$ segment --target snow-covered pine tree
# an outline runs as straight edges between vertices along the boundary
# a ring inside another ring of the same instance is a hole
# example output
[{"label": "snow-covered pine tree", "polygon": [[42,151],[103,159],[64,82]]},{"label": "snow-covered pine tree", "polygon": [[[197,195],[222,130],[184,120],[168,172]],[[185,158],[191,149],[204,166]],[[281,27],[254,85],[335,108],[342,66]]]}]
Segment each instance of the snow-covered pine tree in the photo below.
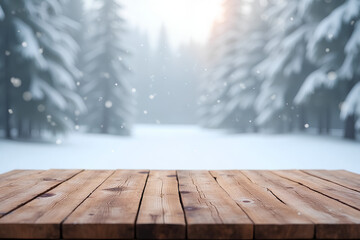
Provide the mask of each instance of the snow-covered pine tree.
[{"label": "snow-covered pine tree", "polygon": [[217,22],[213,29],[213,35],[210,40],[209,44],[211,51],[209,56],[208,71],[205,75],[205,79],[202,85],[202,94],[200,98],[200,119],[202,125],[213,128],[222,127],[226,127],[235,128],[240,127],[236,115],[238,114],[236,110],[238,103],[231,105],[232,96],[229,91],[233,84],[238,79],[234,79],[233,74],[236,69],[236,59],[241,53],[241,46],[240,41],[244,36],[247,26],[248,15],[251,7],[248,1],[242,1],[226,0],[223,5],[224,11],[224,18],[222,22]]},{"label": "snow-covered pine tree", "polygon": [[6,137],[12,138],[11,129],[16,127],[19,137],[32,137],[35,129],[41,137],[41,131],[46,130],[56,133],[67,129],[72,125],[67,116],[68,111],[83,110],[84,106],[80,98],[74,91],[75,87],[74,78],[77,73],[77,69],[73,67],[74,56],[78,47],[66,30],[73,24],[63,15],[61,2],[57,0],[42,1],[38,0],[29,1],[21,0],[2,0],[0,4],[4,13],[4,18],[0,25],[1,32],[6,33],[0,44],[1,52],[5,53],[3,63],[4,75],[2,79],[5,85],[5,108],[4,106]]},{"label": "snow-covered pine tree", "polygon": [[238,52],[234,59],[234,70],[229,76],[229,80],[227,81],[228,89],[227,95],[229,100],[227,102],[225,106],[225,111],[231,113],[229,116],[237,129],[241,128],[242,131],[249,129],[256,132],[258,127],[255,121],[254,121],[257,115],[254,104],[259,92],[261,81],[260,73],[256,66],[266,57],[264,47],[267,41],[267,31],[268,27],[264,13],[267,3],[263,1],[250,1],[247,9],[243,9],[245,16],[244,22],[240,24],[246,24],[247,28],[242,31],[237,43]]},{"label": "snow-covered pine tree", "polygon": [[123,18],[119,15],[122,8],[121,4],[115,0],[95,0],[96,7],[91,10],[89,36],[87,36],[88,45],[85,57],[86,65],[84,68],[84,82],[81,86],[82,94],[86,100],[85,102],[88,108],[88,113],[84,116],[84,120],[90,132],[96,132],[126,135],[130,133],[134,109],[134,100],[131,91],[132,87],[126,77],[126,73],[130,70],[125,63],[126,56],[130,53],[122,47],[125,22]]},{"label": "snow-covered pine tree", "polygon": [[[69,18],[76,22],[76,24],[70,31],[71,35],[79,47],[76,55],[75,64],[76,68],[80,71],[76,80],[76,92],[81,96],[80,86],[83,82],[84,55],[86,50],[84,46],[85,46],[86,39],[85,38],[87,29],[87,22],[85,18],[85,4],[83,0],[64,0],[64,14]],[[75,123],[75,130],[79,130],[80,128],[79,124],[80,112],[75,110],[70,116]]]},{"label": "snow-covered pine tree", "polygon": [[260,125],[271,127],[278,131],[284,131],[293,129],[297,117],[300,118],[300,126],[303,127],[305,123],[305,117],[303,112],[296,111],[296,107],[293,104],[294,97],[299,87],[308,73],[312,70],[311,65],[306,58],[306,49],[307,39],[316,25],[316,21],[308,16],[308,10],[315,1],[273,1],[269,6],[265,14],[268,18],[269,30],[269,41],[265,46],[268,56],[257,67],[263,79],[261,89],[256,101],[256,108],[258,115],[256,122]]},{"label": "snow-covered pine tree", "polygon": [[[326,15],[321,15],[317,14],[321,21],[316,28],[309,41],[307,48],[307,53],[308,57],[318,68],[307,77],[299,92],[296,97],[296,101],[300,103],[309,99],[312,103],[319,104],[320,108],[330,111],[337,111],[338,107],[344,99],[341,116],[345,119],[344,136],[347,138],[355,139],[355,134],[356,100],[355,95],[358,90],[354,87],[359,80],[359,73],[360,47],[359,43],[360,31],[357,23],[360,17],[360,2],[356,0],[342,1],[322,2],[322,9],[329,9]],[[329,113],[323,119],[330,119]],[[348,97],[345,100],[345,96],[349,93]]]}]

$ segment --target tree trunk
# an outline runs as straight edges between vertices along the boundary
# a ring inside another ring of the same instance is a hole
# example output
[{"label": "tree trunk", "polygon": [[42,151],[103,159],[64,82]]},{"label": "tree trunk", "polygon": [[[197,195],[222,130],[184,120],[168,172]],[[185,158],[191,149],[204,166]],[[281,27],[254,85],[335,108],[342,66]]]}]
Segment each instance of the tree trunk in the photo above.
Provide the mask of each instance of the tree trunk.
[{"label": "tree trunk", "polygon": [[325,118],[325,128],[326,134],[330,134],[331,128],[331,119],[332,115],[331,114],[331,110],[330,106],[328,106],[325,111],[326,111]]},{"label": "tree trunk", "polygon": [[323,127],[324,129],[323,122],[323,115],[320,107],[318,114],[318,133],[321,134],[323,133]]},{"label": "tree trunk", "polygon": [[[11,64],[11,57],[9,56],[5,56],[4,65],[4,81],[5,79],[4,94],[5,100],[4,104],[5,130],[5,136],[7,139],[11,139],[11,115],[9,111],[11,108],[11,87],[10,80],[11,76],[10,72]],[[5,18],[5,22],[4,24],[6,27],[5,40],[4,38],[5,46],[10,46],[9,45],[9,26],[7,18]],[[6,47],[6,50],[10,48]]]},{"label": "tree trunk", "polygon": [[299,113],[298,112],[299,116],[299,129],[300,131],[304,131],[306,130],[305,126],[306,122],[306,115],[305,108],[304,106],[300,106]]},{"label": "tree trunk", "polygon": [[355,140],[354,139],[356,138],[355,123],[355,115],[350,115],[345,119],[344,134],[344,138],[349,139]]}]

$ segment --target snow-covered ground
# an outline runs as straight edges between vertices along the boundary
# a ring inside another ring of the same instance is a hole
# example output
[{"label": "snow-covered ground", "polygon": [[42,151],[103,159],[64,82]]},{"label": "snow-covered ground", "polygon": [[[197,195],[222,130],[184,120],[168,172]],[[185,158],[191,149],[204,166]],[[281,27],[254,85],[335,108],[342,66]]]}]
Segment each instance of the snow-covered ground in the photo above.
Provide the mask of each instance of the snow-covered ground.
[{"label": "snow-covered ground", "polygon": [[141,125],[136,127],[133,136],[129,138],[113,136],[88,134],[72,134],[62,140],[58,139],[57,144],[15,142],[15,141],[0,140],[0,173],[14,169],[80,168],[95,169],[113,169],[117,168],[128,169],[300,169],[344,169],[360,173],[360,146],[359,142],[346,141],[339,138],[308,135],[279,135],[253,134],[231,135],[216,131],[203,130],[194,126],[151,126]]}]

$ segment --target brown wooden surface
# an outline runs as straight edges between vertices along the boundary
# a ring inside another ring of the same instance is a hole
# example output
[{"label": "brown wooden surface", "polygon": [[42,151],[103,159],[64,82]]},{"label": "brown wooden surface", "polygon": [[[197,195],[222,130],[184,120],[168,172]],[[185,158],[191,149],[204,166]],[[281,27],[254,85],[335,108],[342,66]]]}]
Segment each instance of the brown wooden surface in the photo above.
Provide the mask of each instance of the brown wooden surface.
[{"label": "brown wooden surface", "polygon": [[298,215],[297,211],[283,203],[266,189],[258,185],[239,171],[211,171],[211,173],[219,184],[236,202],[246,213],[251,219],[254,222],[255,238],[260,239],[309,239],[313,238],[314,230],[314,225],[312,222],[302,215]]},{"label": "brown wooden surface", "polygon": [[140,170],[118,170],[112,175],[95,191],[64,221],[62,229],[63,233],[63,238],[68,239],[75,239],[79,238],[88,239],[133,239],[135,236],[135,222],[142,195],[148,175],[148,171]]},{"label": "brown wooden surface", "polygon": [[319,170],[245,171],[234,170],[228,171],[118,170],[16,170],[0,175],[0,239],[7,239],[135,239],[278,239],[360,239],[360,175],[342,170],[333,171]]},{"label": "brown wooden surface", "polygon": [[10,183],[0,186],[0,217],[6,214],[29,201],[33,199],[37,196],[56,186],[72,177],[76,174],[80,172],[80,170],[49,170],[33,175],[26,175],[22,178],[15,180]]},{"label": "brown wooden surface", "polygon": [[294,171],[287,170],[289,171],[274,171],[274,173],[280,176],[290,180],[296,182],[309,188],[320,193],[349,205],[360,211],[360,193],[331,182],[310,175],[305,173],[298,170],[292,170]]},{"label": "brown wooden surface", "polygon": [[304,172],[313,176],[315,176],[325,180],[328,181],[332,182],[350,189],[360,192],[360,175],[348,171],[342,170],[328,171],[330,170],[301,170]]},{"label": "brown wooden surface", "polygon": [[265,188],[284,203],[297,211],[299,215],[304,215],[314,223],[316,227],[315,233],[316,233],[315,237],[321,239],[356,239],[360,238],[360,211],[343,204],[340,202],[325,196],[295,182],[283,178],[270,171],[241,171],[250,179],[257,184]]},{"label": "brown wooden surface", "polygon": [[252,222],[243,211],[215,181],[208,171],[178,171],[179,187],[181,197],[187,221],[187,237],[190,239],[251,239],[253,235],[253,226]]},{"label": "brown wooden surface", "polygon": [[185,219],[184,214],[179,197],[178,185],[176,171],[151,171],[147,182],[138,216],[136,228],[136,237],[140,239],[185,239],[186,235]]},{"label": "brown wooden surface", "polygon": [[40,195],[35,199],[0,219],[0,238],[33,238],[37,239],[56,238],[60,238],[60,224],[84,199],[110,175],[114,171],[87,170],[78,174],[69,180],[61,184],[55,188],[45,193]]},{"label": "brown wooden surface", "polygon": [[0,175],[0,186],[5,185],[16,180],[24,177],[29,175],[36,174],[43,172],[43,170],[13,170],[5,173],[1,174]]}]

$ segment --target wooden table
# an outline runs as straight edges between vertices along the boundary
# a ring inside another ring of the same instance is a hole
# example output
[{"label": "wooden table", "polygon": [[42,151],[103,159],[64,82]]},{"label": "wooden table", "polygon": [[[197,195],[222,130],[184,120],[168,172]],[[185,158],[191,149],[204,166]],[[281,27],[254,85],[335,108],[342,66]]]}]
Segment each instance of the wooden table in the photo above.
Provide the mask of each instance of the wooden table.
[{"label": "wooden table", "polygon": [[11,238],[56,239],[212,239],[360,239],[360,175],[345,171],[305,170],[257,171],[246,170],[218,171],[200,171],[110,170],[54,170],[15,170],[0,175],[0,238],[7,239]]}]

